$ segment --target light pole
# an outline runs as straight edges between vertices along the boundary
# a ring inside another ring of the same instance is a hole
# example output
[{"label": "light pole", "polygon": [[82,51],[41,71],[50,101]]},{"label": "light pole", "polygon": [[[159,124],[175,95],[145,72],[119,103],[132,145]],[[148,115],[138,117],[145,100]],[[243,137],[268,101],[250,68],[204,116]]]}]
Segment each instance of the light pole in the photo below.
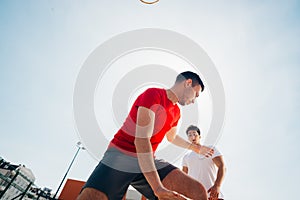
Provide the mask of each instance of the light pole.
[{"label": "light pole", "polygon": [[78,149],[77,150],[67,170],[57,190],[54,196],[53,195],[53,199],[55,199],[59,191],[59,190],[63,183],[72,165],[80,150],[80,149],[85,150],[85,147],[82,146],[81,142],[77,142],[76,146],[77,146]]}]

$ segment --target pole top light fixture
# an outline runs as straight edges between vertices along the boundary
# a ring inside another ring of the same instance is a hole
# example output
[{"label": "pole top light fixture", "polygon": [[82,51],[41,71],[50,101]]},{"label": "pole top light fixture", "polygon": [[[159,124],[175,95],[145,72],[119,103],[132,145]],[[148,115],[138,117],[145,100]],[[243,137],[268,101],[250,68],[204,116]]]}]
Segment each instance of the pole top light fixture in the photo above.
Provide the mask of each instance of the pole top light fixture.
[{"label": "pole top light fixture", "polygon": [[76,146],[81,149],[83,150],[87,150],[86,149],[82,144],[80,141],[78,142],[77,142]]}]

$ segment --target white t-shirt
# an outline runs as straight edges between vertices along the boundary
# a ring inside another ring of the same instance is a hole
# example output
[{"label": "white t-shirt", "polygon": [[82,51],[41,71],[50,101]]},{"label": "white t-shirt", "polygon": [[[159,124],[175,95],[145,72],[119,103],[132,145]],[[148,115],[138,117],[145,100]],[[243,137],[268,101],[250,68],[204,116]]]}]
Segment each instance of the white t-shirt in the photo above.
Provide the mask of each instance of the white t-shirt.
[{"label": "white t-shirt", "polygon": [[[213,186],[217,176],[217,172],[218,168],[217,167],[214,163],[212,159],[218,156],[219,156],[223,155],[214,147],[213,146],[214,151],[214,153],[211,158],[206,158],[205,156],[198,154],[193,151],[192,151],[188,153],[183,157],[182,166],[187,167],[188,169],[188,175],[189,175],[195,179],[202,183],[206,190]],[[223,194],[220,191],[219,198],[224,198]]]}]

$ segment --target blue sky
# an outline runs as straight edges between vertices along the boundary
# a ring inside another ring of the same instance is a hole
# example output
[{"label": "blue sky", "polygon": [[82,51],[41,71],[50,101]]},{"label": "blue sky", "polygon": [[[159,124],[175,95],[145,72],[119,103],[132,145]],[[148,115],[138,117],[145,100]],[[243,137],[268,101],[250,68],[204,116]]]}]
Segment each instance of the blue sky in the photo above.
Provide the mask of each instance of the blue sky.
[{"label": "blue sky", "polygon": [[[33,171],[36,177],[36,184],[42,187],[46,186],[56,190],[76,150],[77,135],[73,118],[72,102],[74,85],[81,66],[90,53],[100,44],[115,35],[131,30],[143,28],[160,28],[172,30],[188,36],[202,46],[215,64],[223,81],[226,97],[226,122],[218,146],[225,156],[228,170],[223,188],[226,197],[231,200],[244,199],[293,199],[300,176],[299,170],[300,151],[298,143],[299,139],[300,83],[299,79],[300,27],[299,17],[300,5],[299,1],[222,1],[174,0],[170,1],[162,0],[156,5],[149,6],[142,4],[137,0],[91,1],[7,1],[0,1],[0,129],[1,139],[0,152],[2,157],[12,162],[24,164]],[[97,163],[86,151],[81,151],[69,174],[70,178],[86,180]]]}]

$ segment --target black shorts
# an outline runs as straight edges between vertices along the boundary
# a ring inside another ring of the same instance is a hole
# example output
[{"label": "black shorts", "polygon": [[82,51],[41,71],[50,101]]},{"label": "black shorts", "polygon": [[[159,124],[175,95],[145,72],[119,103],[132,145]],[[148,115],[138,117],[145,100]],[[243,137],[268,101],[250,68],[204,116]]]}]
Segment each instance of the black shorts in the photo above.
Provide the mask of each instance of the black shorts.
[{"label": "black shorts", "polygon": [[[83,188],[93,188],[101,191],[105,193],[109,200],[121,200],[125,194],[130,184],[133,187],[148,199],[151,200],[157,199],[148,183],[143,174],[139,169],[138,162],[136,157],[128,156],[113,148],[109,148],[106,152],[103,158],[97,166],[91,175],[86,183]],[[173,170],[178,168],[162,160],[155,159],[155,163],[160,179],[162,180]]]}]

